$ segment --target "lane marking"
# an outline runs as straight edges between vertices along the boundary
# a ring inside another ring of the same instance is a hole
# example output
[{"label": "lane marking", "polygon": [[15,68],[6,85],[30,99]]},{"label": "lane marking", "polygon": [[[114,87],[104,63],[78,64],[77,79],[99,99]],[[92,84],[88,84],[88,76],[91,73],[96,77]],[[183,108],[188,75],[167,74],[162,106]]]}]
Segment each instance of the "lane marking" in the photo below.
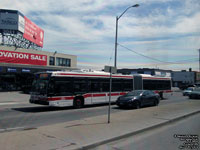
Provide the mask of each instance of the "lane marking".
[{"label": "lane marking", "polygon": [[0,129],[0,132],[3,132],[16,130],[25,129],[25,127],[16,127],[14,128],[10,128]]},{"label": "lane marking", "polygon": [[30,104],[27,102],[3,102],[1,103],[0,101],[0,106],[3,105],[10,105],[23,104]]},{"label": "lane marking", "polygon": [[0,103],[0,105],[9,105],[18,104],[20,103],[12,102],[8,102],[6,103]]}]

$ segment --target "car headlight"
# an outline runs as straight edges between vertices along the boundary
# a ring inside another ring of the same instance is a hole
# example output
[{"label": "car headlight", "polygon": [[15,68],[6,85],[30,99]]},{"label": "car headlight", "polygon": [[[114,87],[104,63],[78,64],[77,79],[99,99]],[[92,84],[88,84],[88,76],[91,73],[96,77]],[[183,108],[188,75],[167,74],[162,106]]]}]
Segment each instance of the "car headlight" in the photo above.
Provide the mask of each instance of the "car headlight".
[{"label": "car headlight", "polygon": [[134,101],[136,99],[134,98],[133,98],[128,101]]}]

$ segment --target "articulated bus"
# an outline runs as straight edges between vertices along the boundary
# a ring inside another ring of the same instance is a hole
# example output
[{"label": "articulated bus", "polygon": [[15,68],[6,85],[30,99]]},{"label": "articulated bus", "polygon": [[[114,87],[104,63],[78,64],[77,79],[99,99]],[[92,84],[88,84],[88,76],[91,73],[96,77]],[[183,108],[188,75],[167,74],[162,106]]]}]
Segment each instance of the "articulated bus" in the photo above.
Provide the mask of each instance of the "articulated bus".
[{"label": "articulated bus", "polygon": [[[32,90],[30,98],[30,103],[46,105],[59,107],[62,106],[73,106],[76,108],[80,108],[88,104],[107,103],[109,102],[110,80],[110,73],[103,72],[97,71],[76,71],[70,72],[62,71],[57,71],[55,72],[51,72],[37,73],[32,86]],[[152,90],[157,93],[161,96],[165,93],[171,93],[171,78],[163,77],[156,77],[149,75],[130,75],[112,74],[112,85],[111,98],[111,102],[116,102],[117,97],[125,94],[130,91],[134,90],[145,89]]]}]

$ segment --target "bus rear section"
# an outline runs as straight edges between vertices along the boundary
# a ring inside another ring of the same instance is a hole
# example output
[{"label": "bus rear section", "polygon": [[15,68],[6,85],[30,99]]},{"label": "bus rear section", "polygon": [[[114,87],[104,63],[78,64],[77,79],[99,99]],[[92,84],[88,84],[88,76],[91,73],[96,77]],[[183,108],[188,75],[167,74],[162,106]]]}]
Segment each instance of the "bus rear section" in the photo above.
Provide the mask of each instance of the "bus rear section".
[{"label": "bus rear section", "polygon": [[171,78],[169,77],[160,77],[154,76],[142,75],[143,81],[142,79],[143,85],[143,89],[146,90],[150,90],[154,91],[154,92],[159,94],[161,99],[165,99],[169,98],[172,94],[171,85],[172,87]]}]

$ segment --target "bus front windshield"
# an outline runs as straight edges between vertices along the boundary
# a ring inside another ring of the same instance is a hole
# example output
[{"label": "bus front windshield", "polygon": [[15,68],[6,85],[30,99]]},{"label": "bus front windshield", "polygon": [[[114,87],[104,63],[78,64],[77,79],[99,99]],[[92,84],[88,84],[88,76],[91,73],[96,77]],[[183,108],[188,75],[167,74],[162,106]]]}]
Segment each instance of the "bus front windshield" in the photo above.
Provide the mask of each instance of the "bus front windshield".
[{"label": "bus front windshield", "polygon": [[47,93],[48,79],[49,78],[44,78],[38,77],[40,78],[35,78],[32,85],[32,92],[35,92],[39,94],[46,94]]}]

